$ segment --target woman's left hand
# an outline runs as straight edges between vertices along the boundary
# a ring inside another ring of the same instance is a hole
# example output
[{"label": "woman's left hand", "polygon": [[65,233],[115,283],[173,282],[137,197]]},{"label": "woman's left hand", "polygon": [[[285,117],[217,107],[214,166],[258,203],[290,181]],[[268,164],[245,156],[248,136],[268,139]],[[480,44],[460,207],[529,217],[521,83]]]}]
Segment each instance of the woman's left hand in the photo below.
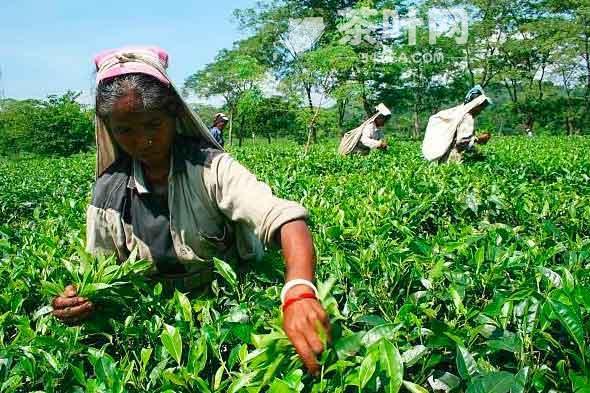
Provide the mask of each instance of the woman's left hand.
[{"label": "woman's left hand", "polygon": [[[305,366],[312,375],[317,375],[319,372],[319,366],[317,360],[317,356],[323,352],[324,348],[318,329],[323,329],[328,340],[330,336],[330,325],[328,316],[318,300],[314,299],[302,299],[291,304],[284,310],[283,327],[288,337],[294,346]],[[298,286],[289,291],[286,297],[287,299],[295,297],[307,292],[313,293],[309,288]]]}]

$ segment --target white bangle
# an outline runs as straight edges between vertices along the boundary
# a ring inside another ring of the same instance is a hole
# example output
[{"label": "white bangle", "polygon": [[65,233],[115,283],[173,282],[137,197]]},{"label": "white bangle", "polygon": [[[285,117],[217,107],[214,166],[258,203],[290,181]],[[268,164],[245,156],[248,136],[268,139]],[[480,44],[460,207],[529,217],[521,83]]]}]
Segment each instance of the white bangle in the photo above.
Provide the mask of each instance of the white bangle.
[{"label": "white bangle", "polygon": [[281,302],[283,305],[285,301],[285,297],[288,291],[294,287],[300,285],[304,285],[312,289],[317,299],[319,296],[318,291],[315,285],[311,282],[307,280],[303,279],[294,279],[285,283],[280,295]]}]

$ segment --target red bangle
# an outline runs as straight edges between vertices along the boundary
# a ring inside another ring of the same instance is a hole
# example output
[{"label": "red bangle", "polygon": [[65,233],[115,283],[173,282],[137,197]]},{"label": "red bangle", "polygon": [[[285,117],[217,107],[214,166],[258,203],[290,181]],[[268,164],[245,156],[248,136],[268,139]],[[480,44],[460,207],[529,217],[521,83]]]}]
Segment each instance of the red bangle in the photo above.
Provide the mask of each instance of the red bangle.
[{"label": "red bangle", "polygon": [[317,299],[314,293],[304,293],[302,294],[285,300],[285,301],[282,307],[283,311],[283,313],[286,309],[288,307],[292,304],[298,301],[306,299]]}]

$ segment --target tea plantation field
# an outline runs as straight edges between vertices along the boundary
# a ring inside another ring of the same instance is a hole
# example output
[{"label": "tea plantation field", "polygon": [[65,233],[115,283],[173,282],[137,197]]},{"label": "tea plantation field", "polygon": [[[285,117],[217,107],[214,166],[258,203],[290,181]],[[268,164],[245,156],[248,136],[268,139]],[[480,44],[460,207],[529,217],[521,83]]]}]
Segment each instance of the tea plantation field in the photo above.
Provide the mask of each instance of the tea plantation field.
[{"label": "tea plantation field", "polygon": [[389,151],[364,157],[339,158],[335,144],[316,145],[306,157],[296,144],[256,145],[232,149],[232,153],[280,196],[300,201],[309,209],[318,258],[318,272],[322,301],[332,317],[332,340],[321,359],[322,371],[317,379],[306,374],[281,329],[278,295],[282,285],[282,260],[278,251],[272,249],[262,263],[244,267],[216,261],[216,278],[208,295],[181,293],[133,275],[126,276],[127,284],[109,288],[116,299],[104,298],[94,318],[79,326],[65,326],[50,315],[50,283],[67,282],[72,274],[87,270],[91,281],[101,277],[100,266],[118,274],[110,260],[94,261],[82,252],[85,212],[93,180],[94,157],[90,154],[58,159],[0,160],[0,392],[434,392],[590,392],[590,138],[538,138],[495,138],[483,151],[487,159],[462,165],[433,166],[421,160],[418,142],[392,142]]}]

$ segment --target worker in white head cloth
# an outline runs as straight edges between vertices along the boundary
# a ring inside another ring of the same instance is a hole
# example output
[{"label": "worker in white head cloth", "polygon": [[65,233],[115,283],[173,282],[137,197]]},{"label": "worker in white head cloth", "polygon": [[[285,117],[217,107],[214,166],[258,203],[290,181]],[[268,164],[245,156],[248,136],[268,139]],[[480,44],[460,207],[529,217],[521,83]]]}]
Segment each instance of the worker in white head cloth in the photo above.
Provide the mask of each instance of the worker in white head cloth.
[{"label": "worker in white head cloth", "polygon": [[385,150],[388,146],[384,136],[383,128],[385,124],[391,117],[391,111],[382,103],[375,108],[377,113],[367,120],[360,126],[348,132],[343,137],[339,149],[339,154],[346,155],[353,153],[368,154],[371,150],[378,149]]},{"label": "worker in white head cloth", "polygon": [[477,85],[468,92],[463,104],[453,108],[439,112],[431,117],[428,124],[422,147],[422,151],[424,156],[428,161],[440,163],[455,162],[461,162],[463,158],[463,153],[467,151],[475,151],[475,144],[486,144],[492,136],[487,132],[476,137],[474,130],[475,126],[474,118],[488,105],[492,103],[490,99],[486,96],[481,86]]}]

